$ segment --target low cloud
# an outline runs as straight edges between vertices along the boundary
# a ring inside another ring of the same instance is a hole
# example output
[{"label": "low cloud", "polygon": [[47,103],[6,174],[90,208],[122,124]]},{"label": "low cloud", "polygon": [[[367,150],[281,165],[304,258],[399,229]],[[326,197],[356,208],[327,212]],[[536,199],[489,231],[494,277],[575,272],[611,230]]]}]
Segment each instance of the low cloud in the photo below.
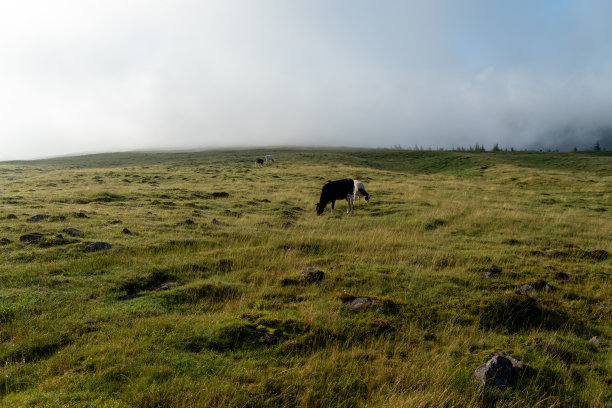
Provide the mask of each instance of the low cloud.
[{"label": "low cloud", "polygon": [[586,147],[612,127],[612,50],[607,40],[612,34],[603,16],[612,15],[612,6],[600,1],[587,1],[577,5],[550,6],[549,2],[527,2],[515,11],[484,1],[471,0],[460,7],[451,1],[414,2],[316,1],[290,3],[278,0],[248,1],[105,2],[98,3],[66,0],[51,3],[40,1],[11,2],[2,6],[0,21],[0,55],[4,62],[0,67],[1,160],[97,151],[116,151],[147,148],[180,148],[263,145],[314,145],[384,147],[392,145],[446,147],[478,144],[507,146],[564,148],[581,143]]}]

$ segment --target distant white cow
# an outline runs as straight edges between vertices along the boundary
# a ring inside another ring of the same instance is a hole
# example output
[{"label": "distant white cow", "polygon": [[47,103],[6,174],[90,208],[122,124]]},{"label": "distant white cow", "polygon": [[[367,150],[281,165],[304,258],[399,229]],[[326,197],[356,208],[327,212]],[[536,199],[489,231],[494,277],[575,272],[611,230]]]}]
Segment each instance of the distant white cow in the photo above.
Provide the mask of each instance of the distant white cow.
[{"label": "distant white cow", "polygon": [[274,163],[274,159],[273,159],[272,155],[266,155],[265,157],[266,163]]},{"label": "distant white cow", "polygon": [[367,193],[367,192],[362,182],[358,181],[359,180],[354,180],[353,198],[353,202],[357,198],[359,203],[360,201],[360,197],[364,197],[367,204],[370,201],[371,195]]}]

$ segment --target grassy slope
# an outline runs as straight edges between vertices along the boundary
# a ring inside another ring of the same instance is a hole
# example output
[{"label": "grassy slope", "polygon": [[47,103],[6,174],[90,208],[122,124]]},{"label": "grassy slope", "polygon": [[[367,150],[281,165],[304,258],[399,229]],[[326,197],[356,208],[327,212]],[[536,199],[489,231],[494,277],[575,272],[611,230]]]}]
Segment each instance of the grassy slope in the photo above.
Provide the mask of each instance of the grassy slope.
[{"label": "grassy slope", "polygon": [[[260,151],[99,155],[32,162],[0,163],[0,218],[2,222],[0,253],[0,395],[2,406],[105,406],[109,407],[214,406],[601,406],[612,401],[610,339],[612,260],[593,260],[591,250],[612,251],[612,157],[554,153],[449,153],[443,152],[278,150],[276,164],[256,170],[251,163]],[[360,178],[374,197],[369,204],[356,204],[355,214],[347,217],[339,201],[339,211],[316,218],[313,208],[324,181],[346,177]],[[473,369],[487,360],[498,350],[524,361],[532,369],[508,391],[479,388],[472,380]],[[383,297],[379,304],[354,312],[340,301],[343,293]],[[558,290],[523,296],[514,293],[519,284],[545,279]],[[326,272],[321,284],[291,285],[309,265]],[[69,226],[85,232],[80,242],[68,243],[53,236]],[[82,253],[86,242],[107,241],[114,246],[109,252]],[[40,244],[19,243],[19,235],[34,232],[48,234]],[[498,277],[484,278],[480,271],[494,263],[504,269]],[[280,344],[265,345],[263,333],[284,333]],[[38,213],[52,217],[35,223],[26,219]],[[595,334],[604,341],[598,348],[587,342]],[[553,279],[557,271],[569,274],[567,282]],[[213,192],[228,192],[230,197],[213,197]]]}]

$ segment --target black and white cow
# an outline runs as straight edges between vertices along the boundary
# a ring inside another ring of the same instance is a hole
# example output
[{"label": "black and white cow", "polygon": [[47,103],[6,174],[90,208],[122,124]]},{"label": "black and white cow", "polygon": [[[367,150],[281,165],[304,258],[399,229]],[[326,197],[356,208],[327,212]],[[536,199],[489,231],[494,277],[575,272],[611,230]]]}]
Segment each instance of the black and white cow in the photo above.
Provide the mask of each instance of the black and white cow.
[{"label": "black and white cow", "polygon": [[334,209],[336,200],[347,199],[347,213],[353,212],[353,197],[354,183],[352,179],[344,179],[329,182],[323,186],[319,203],[316,204],[317,215],[323,214],[325,208],[330,201],[331,203],[331,213]]},{"label": "black and white cow", "polygon": [[263,166],[264,162],[264,160],[260,158],[257,158],[254,164],[255,164],[256,167],[260,167]]},{"label": "black and white cow", "polygon": [[364,197],[367,204],[370,201],[371,195],[367,193],[363,184],[363,183],[357,180],[354,180],[353,200],[357,198],[359,203],[360,201],[360,197]]}]

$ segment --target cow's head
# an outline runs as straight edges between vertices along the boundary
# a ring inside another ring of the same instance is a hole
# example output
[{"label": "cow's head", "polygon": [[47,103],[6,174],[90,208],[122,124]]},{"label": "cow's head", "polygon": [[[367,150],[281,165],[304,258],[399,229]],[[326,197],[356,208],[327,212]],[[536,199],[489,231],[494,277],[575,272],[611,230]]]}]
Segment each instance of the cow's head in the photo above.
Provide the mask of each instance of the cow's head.
[{"label": "cow's head", "polygon": [[369,194],[365,196],[365,199],[366,203],[370,203],[369,202],[371,198],[371,195]]},{"label": "cow's head", "polygon": [[319,215],[323,214],[324,210],[324,206],[320,203],[317,203],[316,205],[316,209],[317,215]]}]

